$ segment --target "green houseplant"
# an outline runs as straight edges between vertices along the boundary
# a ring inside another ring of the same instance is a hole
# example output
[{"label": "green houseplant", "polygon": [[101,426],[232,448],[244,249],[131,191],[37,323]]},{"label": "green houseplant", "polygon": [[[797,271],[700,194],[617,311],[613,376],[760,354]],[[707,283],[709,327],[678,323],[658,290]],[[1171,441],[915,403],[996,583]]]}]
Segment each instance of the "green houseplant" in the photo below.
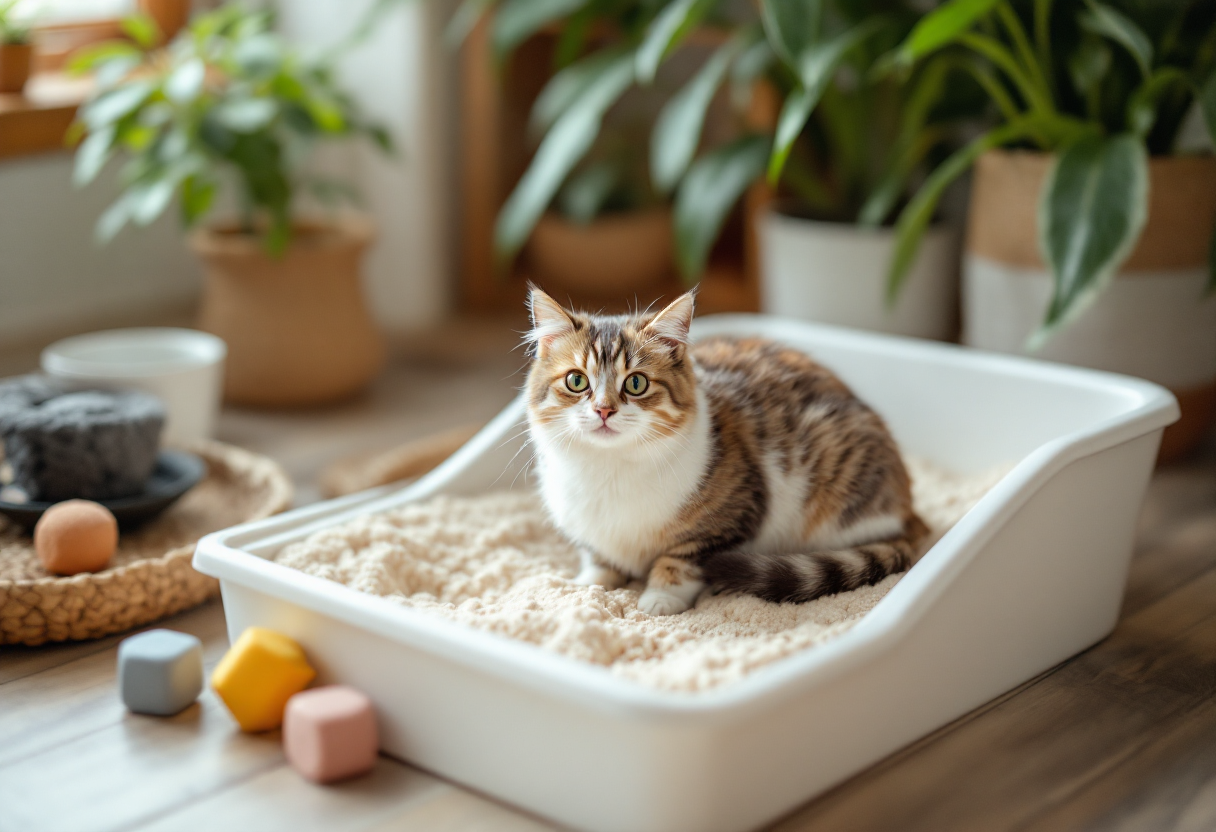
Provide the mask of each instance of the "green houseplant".
[{"label": "green houseplant", "polygon": [[[754,6],[709,0],[674,0],[662,3],[588,2],[529,4],[508,0],[495,4],[473,0],[465,7],[479,14],[495,5],[493,42],[502,55],[545,25],[558,27],[561,66],[536,102],[533,123],[545,133],[532,163],[500,214],[496,243],[501,256],[510,257],[524,244],[541,214],[593,143],[625,94],[636,87],[653,88],[661,69],[696,32],[717,44],[678,88],[661,90],[666,102],[656,117],[649,143],[650,183],[655,191],[673,198],[675,209],[675,252],[679,268],[689,280],[700,276],[725,218],[745,189],[766,175],[781,192],[785,226],[793,226],[792,213],[835,223],[840,236],[852,235],[864,247],[890,248],[883,232],[854,232],[887,225],[924,168],[953,149],[956,122],[977,112],[977,88],[945,83],[944,66],[915,71],[909,83],[874,76],[873,63],[906,36],[920,16],[911,4],[890,0],[820,2],[808,0],[766,0]],[[721,88],[731,90],[735,139],[704,148],[703,132]],[[774,125],[760,125],[746,116],[758,80],[776,92],[782,110]],[[874,297],[864,301],[881,317],[882,264],[873,266]],[[928,306],[947,307],[955,293],[946,281]],[[773,303],[790,314],[788,302],[774,298]],[[589,42],[589,31],[611,34]]]},{"label": "green houseplant", "polygon": [[[529,131],[541,141],[533,163],[499,215],[495,244],[500,260],[506,262],[525,249],[530,270],[543,284],[590,301],[619,302],[638,293],[657,292],[672,270],[671,202],[657,193],[650,183],[645,147],[661,97],[632,83],[632,69],[620,44],[636,38],[650,18],[649,3],[632,0],[593,0],[577,3],[528,3],[515,0],[469,0],[453,20],[453,34],[458,41],[484,16],[491,15],[491,47],[498,63],[504,65],[515,49],[544,28],[557,33],[551,78],[532,108]],[[595,126],[574,124],[590,117]]]},{"label": "green houseplant", "polygon": [[[74,139],[83,137],[76,154],[75,180],[82,186],[94,181],[113,156],[127,159],[119,171],[120,195],[97,223],[97,237],[106,242],[127,225],[151,224],[176,202],[206,274],[200,325],[229,342],[226,393],[230,400],[256,404],[295,405],[339,398],[360,388],[379,370],[384,346],[362,299],[359,283],[360,261],[373,236],[367,222],[349,217],[319,216],[305,212],[299,202],[306,193],[328,205],[353,196],[347,184],[317,177],[307,168],[308,151],[318,142],[366,136],[387,151],[391,147],[385,130],[365,119],[354,102],[336,83],[333,64],[339,50],[306,60],[274,34],[272,14],[231,4],[198,17],[166,47],[157,49],[158,31],[149,17],[134,17],[123,24],[131,40],[100,44],[75,57],[73,69],[96,74],[98,92],[80,109]],[[236,220],[203,221],[212,215],[224,188],[231,194]]]},{"label": "green houseplant", "polygon": [[1216,409],[1216,256],[1212,230],[1216,222],[1216,158],[1179,149],[1179,138],[1188,116],[1216,137],[1216,4],[1199,2],[1146,3],[1135,0],[1065,0],[1016,3],[1006,0],[952,0],[925,17],[887,61],[892,72],[962,57],[988,66],[994,82],[985,88],[1000,112],[998,123],[938,167],[899,217],[901,247],[891,269],[891,288],[895,289],[943,185],[975,164],[965,272],[964,340],[983,348],[1019,352],[1143,376],[1171,387],[1183,403],[1183,421],[1167,432],[1162,455],[1174,456],[1199,439]]},{"label": "green houseplant", "polygon": [[948,338],[954,334],[957,291],[955,231],[943,223],[935,225],[914,264],[911,278],[895,304],[884,303],[884,278],[895,240],[890,223],[928,168],[959,146],[961,129],[982,115],[984,103],[973,75],[980,75],[978,67],[938,64],[918,69],[902,80],[876,72],[877,63],[914,27],[922,13],[909,3],[848,1],[760,3],[765,38],[760,47],[772,53],[764,79],[781,101],[767,162],[767,177],[778,193],[777,207],[761,218],[762,262],[762,309],[773,313],[921,337]]},{"label": "green houseplant", "polygon": [[16,18],[14,12],[20,0],[0,0],[0,93],[22,93],[31,72],[33,49],[30,27]]}]

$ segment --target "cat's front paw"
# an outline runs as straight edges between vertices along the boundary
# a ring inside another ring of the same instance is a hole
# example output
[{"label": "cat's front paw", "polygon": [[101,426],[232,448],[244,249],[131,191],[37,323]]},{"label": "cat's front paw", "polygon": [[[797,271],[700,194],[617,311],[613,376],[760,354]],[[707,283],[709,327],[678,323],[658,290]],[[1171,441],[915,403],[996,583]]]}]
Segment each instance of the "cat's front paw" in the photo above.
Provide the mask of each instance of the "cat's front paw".
[{"label": "cat's front paw", "polygon": [[667,590],[649,587],[639,596],[638,609],[642,612],[651,615],[660,616],[677,614],[686,611],[691,606],[688,602]]}]

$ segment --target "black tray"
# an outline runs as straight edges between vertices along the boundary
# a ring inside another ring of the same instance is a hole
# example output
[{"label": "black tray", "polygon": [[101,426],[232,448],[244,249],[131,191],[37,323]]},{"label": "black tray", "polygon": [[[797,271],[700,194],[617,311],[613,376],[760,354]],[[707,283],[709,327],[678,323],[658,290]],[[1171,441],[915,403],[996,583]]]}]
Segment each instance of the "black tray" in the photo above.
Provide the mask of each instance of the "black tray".
[{"label": "black tray", "polygon": [[[140,494],[119,499],[97,501],[113,513],[121,529],[129,530],[161,513],[200,481],[206,473],[206,465],[200,457],[183,451],[161,450],[153,471]],[[19,503],[0,500],[0,512],[26,529],[31,530],[45,511],[55,504],[46,502],[29,502]]]}]

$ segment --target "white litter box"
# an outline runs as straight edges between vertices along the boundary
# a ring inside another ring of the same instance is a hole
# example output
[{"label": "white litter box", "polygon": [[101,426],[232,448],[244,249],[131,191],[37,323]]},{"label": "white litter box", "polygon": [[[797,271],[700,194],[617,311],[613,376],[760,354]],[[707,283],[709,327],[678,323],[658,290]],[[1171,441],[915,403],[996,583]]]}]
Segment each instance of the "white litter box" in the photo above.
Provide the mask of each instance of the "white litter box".
[{"label": "white litter box", "polygon": [[1141,380],[930,343],[744,314],[697,320],[693,335],[763,335],[805,350],[834,370],[885,418],[904,449],[963,473],[1017,460],[1017,465],[853,628],[834,640],[772,664],[733,684],[696,695],[653,690],[540,648],[443,620],[268,561],[283,545],[350,518],[440,494],[473,495],[512,484],[527,453],[516,455],[524,406],[518,399],[444,465],[406,489],[350,496],[210,535],[199,544],[194,566],[220,579],[230,637],[255,624],[282,631],[301,642],[324,683],[341,681],[361,688],[377,703],[385,752],[565,825],[608,832],[745,830],[774,819],[892,752],[1093,644],[1113,630],[1120,607],[1137,517],[1163,428],[1177,418],[1177,405],[1167,390]]}]

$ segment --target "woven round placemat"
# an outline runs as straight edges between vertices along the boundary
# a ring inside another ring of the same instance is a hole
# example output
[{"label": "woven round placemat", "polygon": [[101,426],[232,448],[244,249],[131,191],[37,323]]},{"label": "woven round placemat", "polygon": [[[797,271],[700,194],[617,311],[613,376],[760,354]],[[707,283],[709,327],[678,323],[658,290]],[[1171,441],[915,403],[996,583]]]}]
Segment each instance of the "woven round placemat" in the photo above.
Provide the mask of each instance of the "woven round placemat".
[{"label": "woven round placemat", "polygon": [[140,626],[196,605],[218,593],[218,581],[192,570],[191,560],[197,540],[208,533],[277,513],[288,507],[292,496],[292,484],[278,464],[266,457],[217,442],[204,442],[188,449],[202,457],[209,467],[206,477],[163,514],[131,532],[121,534],[117,551],[106,570],[61,578],[47,572],[38,560],[31,537],[15,524],[0,516],[0,644],[38,645],[50,641],[91,639]]}]

